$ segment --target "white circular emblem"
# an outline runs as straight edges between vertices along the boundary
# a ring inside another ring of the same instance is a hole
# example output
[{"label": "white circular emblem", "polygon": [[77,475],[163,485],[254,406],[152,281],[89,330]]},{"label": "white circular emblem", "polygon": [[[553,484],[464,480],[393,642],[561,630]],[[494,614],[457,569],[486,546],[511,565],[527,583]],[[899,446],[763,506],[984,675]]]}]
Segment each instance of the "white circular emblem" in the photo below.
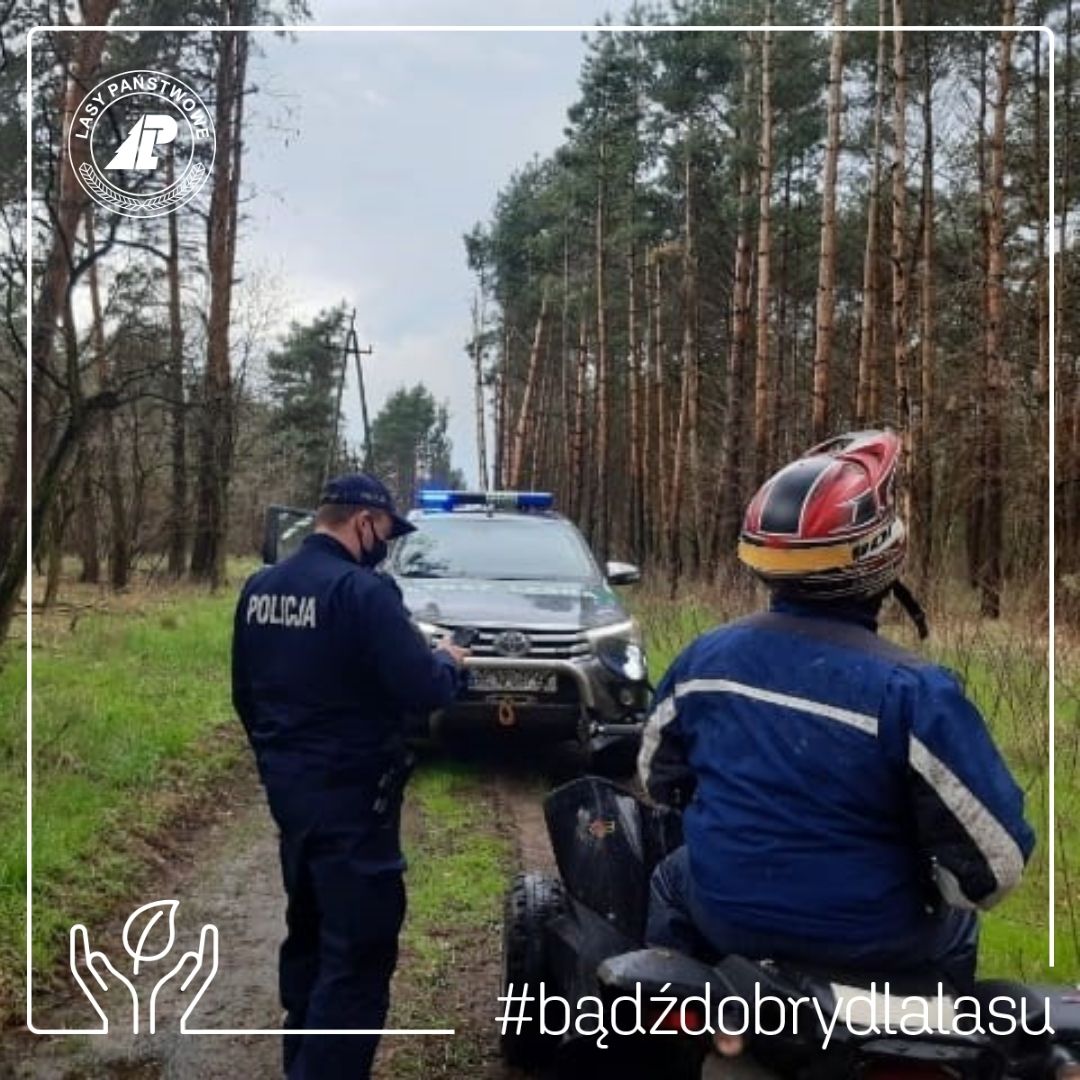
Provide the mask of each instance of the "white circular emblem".
[{"label": "white circular emblem", "polygon": [[132,70],[103,80],[86,95],[73,116],[68,135],[69,160],[79,140],[85,141],[78,156],[85,158],[76,172],[79,183],[96,203],[121,215],[138,218],[162,216],[189,202],[205,184],[214,163],[216,140],[212,117],[199,95],[181,79],[153,70]]},{"label": "white circular emblem", "polygon": [[499,633],[493,640],[493,648],[501,654],[508,657],[521,657],[527,655],[531,648],[532,643],[529,637],[521,631],[509,630]]}]

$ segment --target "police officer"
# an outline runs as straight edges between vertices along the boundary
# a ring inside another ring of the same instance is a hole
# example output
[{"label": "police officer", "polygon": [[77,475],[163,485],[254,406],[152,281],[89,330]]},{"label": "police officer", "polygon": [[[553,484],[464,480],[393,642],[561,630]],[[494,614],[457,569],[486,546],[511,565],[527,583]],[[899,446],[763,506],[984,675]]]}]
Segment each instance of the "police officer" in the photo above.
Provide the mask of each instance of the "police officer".
[{"label": "police officer", "polygon": [[752,500],[745,517],[738,555],[772,590],[771,609],[705,633],[676,659],[662,681],[643,738],[638,770],[645,787],[659,803],[684,807],[685,846],[664,860],[654,873],[647,934],[650,944],[876,971],[935,970],[963,988],[974,980],[978,910],[991,907],[1017,885],[1035,839],[1023,815],[1023,796],[1004,764],[977,710],[948,671],[877,637],[877,614],[886,595],[895,592],[925,634],[923,614],[898,579],[906,538],[894,501],[899,439],[890,431],[845,434],[816,447],[769,479]]},{"label": "police officer", "polygon": [[[280,952],[280,991],[288,1029],[376,1030],[384,1025],[405,902],[399,834],[400,802],[409,764],[401,733],[403,714],[429,712],[448,704],[462,687],[464,651],[446,642],[433,651],[411,623],[393,579],[372,571],[386,557],[388,541],[415,529],[397,513],[387,487],[371,476],[356,473],[331,480],[324,488],[312,533],[292,557],[256,573],[243,587],[235,616],[233,647],[233,701],[253,748],[273,818],[279,828],[282,871],[288,899],[286,939]],[[286,1035],[284,1042],[284,1069],[289,1080],[357,1080],[368,1076],[378,1037]]]}]

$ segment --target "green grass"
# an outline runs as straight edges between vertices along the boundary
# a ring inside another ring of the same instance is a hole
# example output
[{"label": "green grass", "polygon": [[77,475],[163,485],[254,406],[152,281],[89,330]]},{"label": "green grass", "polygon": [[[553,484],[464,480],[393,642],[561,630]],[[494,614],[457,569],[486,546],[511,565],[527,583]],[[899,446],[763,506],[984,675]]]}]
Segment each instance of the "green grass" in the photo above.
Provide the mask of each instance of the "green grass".
[{"label": "green grass", "polygon": [[[1080,980],[1080,893],[1080,726],[1075,705],[1069,710],[1059,707],[1056,736],[1056,817],[1057,821],[1056,940],[1055,968],[1048,969],[1048,808],[1049,794],[1046,644],[1038,626],[931,618],[932,635],[924,651],[959,674],[969,695],[978,705],[1026,797],[1026,816],[1036,830],[1039,843],[1018,889],[983,918],[980,954],[980,976],[1063,982]],[[751,609],[749,596],[689,595],[678,602],[644,593],[633,605],[646,630],[651,678],[656,681],[686,644],[701,632]],[[919,648],[907,623],[888,621],[883,632],[909,647]],[[1077,700],[1063,688],[1058,702]]]},{"label": "green grass", "polygon": [[475,1014],[478,998],[489,1005],[497,992],[490,966],[499,954],[503,896],[514,868],[511,843],[494,818],[490,784],[466,764],[441,762],[421,768],[408,787],[407,800],[415,812],[407,819],[404,838],[407,860],[408,913],[402,938],[402,956],[392,998],[391,1027],[454,1027],[455,1038],[393,1040],[393,1076],[404,1078],[480,1076],[490,1055],[492,1028],[486,1014],[481,1022]]},{"label": "green grass", "polygon": [[[229,699],[228,654],[233,596],[228,592],[212,597],[190,593],[112,614],[92,614],[73,624],[45,619],[35,626],[33,672],[33,952],[35,969],[47,975],[64,949],[69,925],[99,916],[129,888],[156,829],[231,765],[242,749]],[[25,848],[24,770],[25,758],[25,662],[21,648],[9,647],[0,676],[0,852],[0,971],[14,973],[24,968]],[[0,978],[0,1015],[17,1007],[22,993],[21,979]]]},{"label": "green grass", "polygon": [[[409,918],[404,943],[419,963],[418,977],[425,982],[452,975],[451,961],[456,948],[455,936],[485,928],[494,934],[500,925],[502,901],[511,870],[509,843],[502,835],[493,832],[489,800],[482,796],[482,779],[464,764],[442,763],[436,768],[421,769],[410,784],[408,796],[419,808],[421,829],[407,839]],[[436,1000],[424,1003],[426,1008],[436,1006]]]}]

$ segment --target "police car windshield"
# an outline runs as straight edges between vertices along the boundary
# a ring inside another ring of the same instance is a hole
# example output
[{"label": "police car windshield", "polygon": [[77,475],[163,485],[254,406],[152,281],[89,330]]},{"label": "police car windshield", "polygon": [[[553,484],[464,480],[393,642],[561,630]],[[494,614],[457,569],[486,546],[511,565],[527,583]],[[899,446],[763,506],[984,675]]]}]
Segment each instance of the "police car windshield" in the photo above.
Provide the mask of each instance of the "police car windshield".
[{"label": "police car windshield", "polygon": [[409,535],[398,544],[392,567],[394,573],[407,578],[465,578],[495,580],[547,580],[592,581],[599,577],[599,573],[581,537],[570,523],[527,517],[492,517],[455,513],[440,517],[429,517],[417,522],[418,531]]}]

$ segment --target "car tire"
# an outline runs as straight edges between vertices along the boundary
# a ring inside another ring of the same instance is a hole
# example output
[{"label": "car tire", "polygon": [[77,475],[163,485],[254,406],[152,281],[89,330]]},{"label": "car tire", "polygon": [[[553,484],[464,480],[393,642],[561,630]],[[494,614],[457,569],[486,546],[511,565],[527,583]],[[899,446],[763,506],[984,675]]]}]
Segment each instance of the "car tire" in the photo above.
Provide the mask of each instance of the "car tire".
[{"label": "car tire", "polygon": [[[502,965],[502,991],[505,995],[512,984],[518,993],[528,983],[531,993],[538,993],[539,982],[546,981],[546,959],[544,953],[545,927],[550,919],[566,910],[566,899],[561,880],[534,872],[515,875],[505,899],[503,929]],[[551,1062],[559,1041],[558,1036],[542,1034],[538,1010],[535,1006],[531,1009],[532,1019],[519,1026],[509,1024],[500,1036],[501,1055],[508,1064],[528,1070],[539,1068]]]}]

